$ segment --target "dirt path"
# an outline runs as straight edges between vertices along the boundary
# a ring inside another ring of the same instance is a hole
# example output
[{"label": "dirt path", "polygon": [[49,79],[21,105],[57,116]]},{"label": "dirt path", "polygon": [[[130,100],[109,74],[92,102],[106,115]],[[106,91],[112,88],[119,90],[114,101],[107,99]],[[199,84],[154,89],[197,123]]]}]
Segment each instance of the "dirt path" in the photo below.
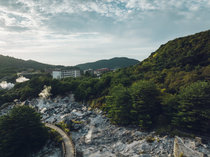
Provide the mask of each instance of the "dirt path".
[{"label": "dirt path", "polygon": [[74,157],[74,148],[72,143],[69,137],[63,130],[56,126],[51,124],[45,123],[45,126],[53,129],[57,131],[62,137],[65,147],[66,152],[65,157]]}]

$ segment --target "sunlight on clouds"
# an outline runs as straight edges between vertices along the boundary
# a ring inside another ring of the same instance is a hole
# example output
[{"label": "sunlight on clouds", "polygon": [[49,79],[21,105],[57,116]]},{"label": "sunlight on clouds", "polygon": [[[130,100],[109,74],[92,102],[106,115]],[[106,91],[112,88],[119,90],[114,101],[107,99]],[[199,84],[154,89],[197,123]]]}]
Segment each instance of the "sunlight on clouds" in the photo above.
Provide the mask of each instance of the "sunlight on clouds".
[{"label": "sunlight on clouds", "polygon": [[[123,56],[132,57],[141,60],[145,58],[161,44],[173,38],[193,33],[207,29],[209,29],[210,23],[208,19],[210,15],[210,1],[208,0],[142,0],[102,0],[98,1],[92,0],[13,0],[6,1],[0,1],[0,53],[26,59],[36,59],[40,61],[59,64],[74,64],[84,61],[91,61],[108,57]],[[69,59],[75,60],[69,63]]]}]

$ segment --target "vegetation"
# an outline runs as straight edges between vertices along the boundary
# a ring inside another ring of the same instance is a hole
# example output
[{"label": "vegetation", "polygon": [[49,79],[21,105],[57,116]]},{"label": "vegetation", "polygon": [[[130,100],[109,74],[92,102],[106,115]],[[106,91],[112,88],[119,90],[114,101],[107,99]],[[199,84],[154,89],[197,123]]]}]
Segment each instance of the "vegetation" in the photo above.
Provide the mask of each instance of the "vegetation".
[{"label": "vegetation", "polygon": [[54,142],[55,146],[61,146],[63,141],[63,139],[61,135],[55,130],[50,128],[48,128],[49,137],[50,141]]},{"label": "vegetation", "polygon": [[174,117],[172,121],[178,128],[194,130],[198,132],[202,132],[206,133],[206,134],[210,132],[210,127],[206,127],[210,124],[209,119],[210,121],[210,83],[204,82],[199,82],[201,81],[193,83],[185,88],[181,89],[180,93],[177,96],[178,105],[177,108],[177,113]]},{"label": "vegetation", "polygon": [[60,122],[56,124],[56,125],[62,129],[62,130],[68,134],[70,134],[70,128],[69,130],[70,127],[63,121]]},{"label": "vegetation", "polygon": [[35,112],[35,110],[31,108],[26,106],[21,106],[23,107],[16,107],[13,109],[11,111],[8,115],[2,116],[0,118],[0,152],[1,156],[8,157],[26,157],[35,152],[39,150],[45,143],[48,138],[48,132],[47,130],[41,122],[40,120],[40,116],[39,114]]},{"label": "vegetation", "polygon": [[160,96],[160,92],[159,91],[154,83],[149,81],[142,80],[135,83],[131,86],[132,103],[132,107],[131,114],[134,122],[138,125],[143,129],[146,129],[153,128],[155,121],[160,113],[161,111],[160,101],[158,97]]},{"label": "vegetation", "polygon": [[108,97],[107,98],[107,103],[106,101],[107,106],[106,106],[109,118],[110,117],[112,121],[113,122],[119,124],[126,125],[131,123],[131,118],[132,116],[130,114],[132,106],[131,105],[131,98],[130,94],[126,88],[121,85],[117,85],[119,86],[115,86],[110,92],[110,96]]},{"label": "vegetation", "polygon": [[14,58],[12,57],[0,55],[0,79],[6,77],[7,77],[7,80],[9,80],[13,81],[16,76],[16,73],[19,72],[24,71],[28,71],[33,72],[35,70],[42,70],[42,71],[47,68],[53,67],[53,66],[45,64],[44,64],[30,60],[26,61],[19,59]]},{"label": "vegetation", "polygon": [[210,131],[210,85],[210,30],[208,31],[170,41],[166,44],[161,46],[157,51],[151,54],[149,58],[136,65],[115,71],[103,74],[101,78],[83,77],[77,79],[73,78],[68,78],[60,80],[53,80],[49,77],[37,77],[27,82],[18,84],[10,91],[2,91],[0,98],[1,103],[12,101],[16,98],[23,100],[30,98],[37,97],[44,85],[52,86],[52,96],[60,95],[71,92],[75,94],[76,101],[88,102],[93,107],[98,107],[105,111],[113,123],[120,125],[134,125],[138,126],[142,129],[148,130],[156,128],[159,130],[171,132],[176,130],[206,134]]},{"label": "vegetation", "polygon": [[[42,72],[42,74],[46,70],[57,68],[68,69],[77,68],[75,67],[71,67],[57,66],[46,64],[40,63],[32,60],[28,60],[26,61],[21,59],[17,59],[12,57],[0,55],[0,80],[6,80],[10,82],[14,82],[16,78],[16,73],[24,71],[30,73],[34,73],[34,74]],[[27,75],[27,77],[32,77],[33,75],[32,76],[28,75],[30,76]]]},{"label": "vegetation", "polygon": [[148,143],[153,143],[156,139],[155,138],[151,136],[148,136],[147,135],[146,140]]},{"label": "vegetation", "polygon": [[111,69],[122,68],[128,67],[139,63],[139,61],[134,59],[131,59],[123,57],[115,57],[117,58],[113,58],[108,60],[101,60],[94,62],[82,64],[76,65],[78,67],[83,70],[90,69],[97,70],[95,69],[107,68]]}]

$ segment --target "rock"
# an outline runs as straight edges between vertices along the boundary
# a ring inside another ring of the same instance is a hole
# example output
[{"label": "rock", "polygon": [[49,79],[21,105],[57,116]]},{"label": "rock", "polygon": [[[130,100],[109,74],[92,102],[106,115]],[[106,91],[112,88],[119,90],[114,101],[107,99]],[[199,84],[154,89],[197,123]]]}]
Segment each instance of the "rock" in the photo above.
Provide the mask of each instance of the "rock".
[{"label": "rock", "polygon": [[118,153],[117,152],[116,157],[129,157],[129,156],[121,154],[122,153]]},{"label": "rock", "polygon": [[69,103],[69,101],[70,101],[68,97],[64,97],[66,98],[63,98],[63,102],[65,103]]},{"label": "rock", "polygon": [[166,153],[162,153],[164,154],[161,154],[157,157],[168,157],[168,154]]},{"label": "rock", "polygon": [[74,124],[73,122],[73,126],[72,126],[74,130],[78,130],[82,128],[83,124]]},{"label": "rock", "polygon": [[30,104],[28,100],[27,99],[24,103],[25,106],[29,106],[29,104]]},{"label": "rock", "polygon": [[141,145],[141,150],[144,152],[150,152],[150,147],[148,143],[145,143]]},{"label": "rock", "polygon": [[46,145],[38,152],[32,155],[32,157],[50,157],[48,156],[53,157],[62,157],[62,150],[60,148],[60,146],[59,146],[55,143],[48,141]]},{"label": "rock", "polygon": [[[193,140],[188,138],[181,142],[177,139],[172,138],[168,136],[162,137],[156,136],[155,132],[142,132],[136,128],[132,126],[125,127],[121,127],[111,124],[108,118],[104,116],[100,110],[94,110],[84,104],[80,104],[76,102],[72,102],[70,97],[58,97],[50,100],[36,99],[29,101],[32,105],[42,112],[43,121],[54,122],[59,122],[64,121],[70,127],[71,133],[72,138],[75,143],[76,147],[81,155],[85,157],[173,157],[173,147],[175,148],[174,154],[179,154],[187,152],[188,157],[190,152],[197,152],[193,156],[200,157],[201,155],[206,156],[206,154],[210,154],[210,143],[208,139],[206,144],[204,144],[203,139],[198,138]],[[151,135],[152,139],[150,143],[146,142],[146,137],[150,137]],[[9,108],[5,111],[1,111],[0,114],[9,110]],[[198,147],[195,147],[195,140],[196,142]],[[185,151],[181,150],[184,149]]]},{"label": "rock", "polygon": [[46,112],[47,108],[43,108],[40,112],[41,114],[42,112],[42,114]]},{"label": "rock", "polygon": [[202,138],[198,137],[195,137],[195,146],[197,147],[201,145],[202,145]]},{"label": "rock", "polygon": [[140,155],[138,156],[140,157],[153,157],[149,154],[142,154]]},{"label": "rock", "polygon": [[186,146],[185,145],[182,139],[177,136],[176,135],[174,142],[174,157],[186,156],[187,157],[203,157],[203,153],[198,152],[189,148]]}]

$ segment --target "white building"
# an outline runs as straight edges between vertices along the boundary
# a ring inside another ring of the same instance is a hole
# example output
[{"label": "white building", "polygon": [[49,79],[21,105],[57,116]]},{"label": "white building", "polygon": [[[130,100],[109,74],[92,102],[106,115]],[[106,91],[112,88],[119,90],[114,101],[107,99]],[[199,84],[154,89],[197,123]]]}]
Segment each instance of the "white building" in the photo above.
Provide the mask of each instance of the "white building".
[{"label": "white building", "polygon": [[52,72],[53,79],[60,79],[70,77],[74,77],[74,78],[82,76],[81,75],[80,70],[74,70],[76,69],[72,70],[56,70]]},{"label": "white building", "polygon": [[56,71],[52,71],[53,80],[54,79],[61,79],[62,77],[61,71],[57,70]]},{"label": "white building", "polygon": [[74,78],[79,77],[81,76],[80,71],[81,70],[65,70],[63,71],[62,72],[63,78],[70,77],[76,77]]}]

